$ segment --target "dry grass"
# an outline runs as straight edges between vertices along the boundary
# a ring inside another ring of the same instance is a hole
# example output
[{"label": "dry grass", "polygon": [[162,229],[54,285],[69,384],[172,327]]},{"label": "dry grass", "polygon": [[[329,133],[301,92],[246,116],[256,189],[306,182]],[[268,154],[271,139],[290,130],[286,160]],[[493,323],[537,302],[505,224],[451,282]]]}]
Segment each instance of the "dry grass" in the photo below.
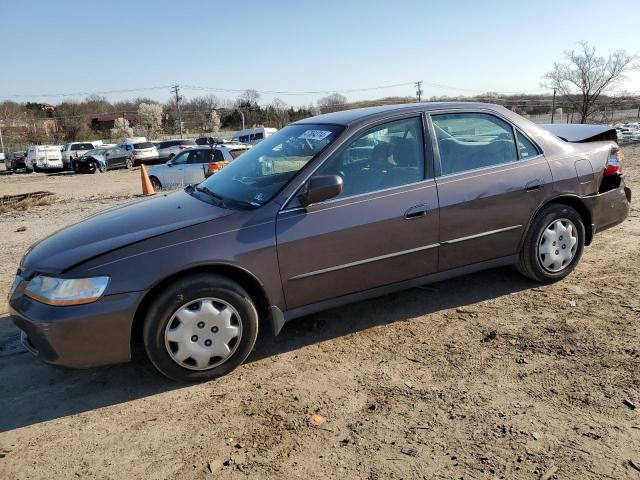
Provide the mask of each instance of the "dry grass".
[{"label": "dry grass", "polygon": [[23,200],[12,202],[0,203],[0,214],[4,214],[9,212],[24,211],[36,206],[47,206],[56,203],[59,199],[53,194],[49,194],[51,195],[36,197],[28,197]]}]

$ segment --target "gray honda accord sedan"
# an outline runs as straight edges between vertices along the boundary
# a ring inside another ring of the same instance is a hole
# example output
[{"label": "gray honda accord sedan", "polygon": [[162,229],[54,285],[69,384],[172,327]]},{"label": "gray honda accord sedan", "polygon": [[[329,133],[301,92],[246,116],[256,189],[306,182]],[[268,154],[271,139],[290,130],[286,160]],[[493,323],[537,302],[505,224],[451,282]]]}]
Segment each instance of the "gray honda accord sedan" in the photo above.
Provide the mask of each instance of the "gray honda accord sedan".
[{"label": "gray honda accord sedan", "polygon": [[106,211],[62,230],[32,246],[22,260],[9,298],[10,314],[22,333],[24,346],[46,362],[72,367],[90,367],[130,360],[132,344],[142,343],[151,362],[166,376],[180,381],[200,381],[224,375],[242,363],[253,349],[260,326],[277,334],[288,320],[332,307],[483,269],[512,264],[534,282],[556,282],[572,272],[596,233],[620,223],[628,216],[631,192],[624,184],[620,150],[607,134],[584,137],[579,126],[561,138],[500,106],[475,103],[420,103],[350,110],[310,118],[285,127],[200,184]]}]

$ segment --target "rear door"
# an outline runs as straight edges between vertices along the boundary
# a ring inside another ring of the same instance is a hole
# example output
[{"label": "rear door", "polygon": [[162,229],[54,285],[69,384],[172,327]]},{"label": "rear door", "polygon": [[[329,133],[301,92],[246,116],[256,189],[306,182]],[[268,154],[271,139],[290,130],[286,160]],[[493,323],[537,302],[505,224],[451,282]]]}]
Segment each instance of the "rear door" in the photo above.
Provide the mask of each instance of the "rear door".
[{"label": "rear door", "polygon": [[542,152],[534,142],[504,119],[492,113],[482,112],[458,112],[430,114],[430,122],[436,155],[438,175],[436,179],[440,204],[440,247],[439,270],[446,270],[457,267],[516,254],[524,232],[531,218],[551,188],[552,178],[549,166]]},{"label": "rear door", "polygon": [[344,179],[343,193],[337,198],[303,208],[294,199],[278,214],[277,237],[280,271],[288,310],[344,295],[425,275],[436,271],[438,254],[438,204],[436,186],[426,159],[422,116],[414,115],[378,123],[356,134],[317,170],[316,175],[338,174]]}]

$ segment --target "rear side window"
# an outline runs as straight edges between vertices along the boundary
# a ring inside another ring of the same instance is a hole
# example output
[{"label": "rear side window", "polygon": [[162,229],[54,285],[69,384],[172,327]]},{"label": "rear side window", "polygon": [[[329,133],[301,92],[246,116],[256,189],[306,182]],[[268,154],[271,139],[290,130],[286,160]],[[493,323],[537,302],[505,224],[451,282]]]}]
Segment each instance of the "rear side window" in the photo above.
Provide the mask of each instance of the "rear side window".
[{"label": "rear side window", "polygon": [[233,149],[235,150],[230,150],[229,152],[232,158],[235,159],[247,150],[248,149]]},{"label": "rear side window", "polygon": [[169,147],[169,142],[162,142],[157,145],[158,150],[159,149],[163,149]]},{"label": "rear side window", "polygon": [[141,143],[133,144],[133,147],[136,149],[143,149],[152,148],[154,145],[150,142],[143,142]]},{"label": "rear side window", "polygon": [[540,154],[539,150],[528,138],[524,136],[521,132],[517,131],[516,138],[517,138],[518,150],[520,154],[520,158],[524,160],[525,159],[532,158]]},{"label": "rear side window", "polygon": [[190,146],[194,146],[198,144],[193,140],[187,139],[189,140],[182,140],[177,143],[177,145]]},{"label": "rear side window", "polygon": [[518,160],[512,125],[493,115],[481,113],[457,113],[449,114],[432,115],[432,120],[439,150],[442,175],[454,174],[470,170],[513,162]]}]

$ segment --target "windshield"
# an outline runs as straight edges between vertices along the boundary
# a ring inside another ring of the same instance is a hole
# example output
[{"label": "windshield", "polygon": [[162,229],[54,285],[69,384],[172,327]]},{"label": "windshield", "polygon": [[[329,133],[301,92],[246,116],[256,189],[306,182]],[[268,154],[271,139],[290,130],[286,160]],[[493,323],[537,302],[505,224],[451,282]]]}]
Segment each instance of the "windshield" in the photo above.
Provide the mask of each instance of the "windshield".
[{"label": "windshield", "polygon": [[279,131],[245,152],[225,167],[199,185],[223,198],[256,206],[266,203],[283,187],[311,160],[336,139],[343,127],[332,125],[320,125],[305,124],[301,125],[291,125]]}]

